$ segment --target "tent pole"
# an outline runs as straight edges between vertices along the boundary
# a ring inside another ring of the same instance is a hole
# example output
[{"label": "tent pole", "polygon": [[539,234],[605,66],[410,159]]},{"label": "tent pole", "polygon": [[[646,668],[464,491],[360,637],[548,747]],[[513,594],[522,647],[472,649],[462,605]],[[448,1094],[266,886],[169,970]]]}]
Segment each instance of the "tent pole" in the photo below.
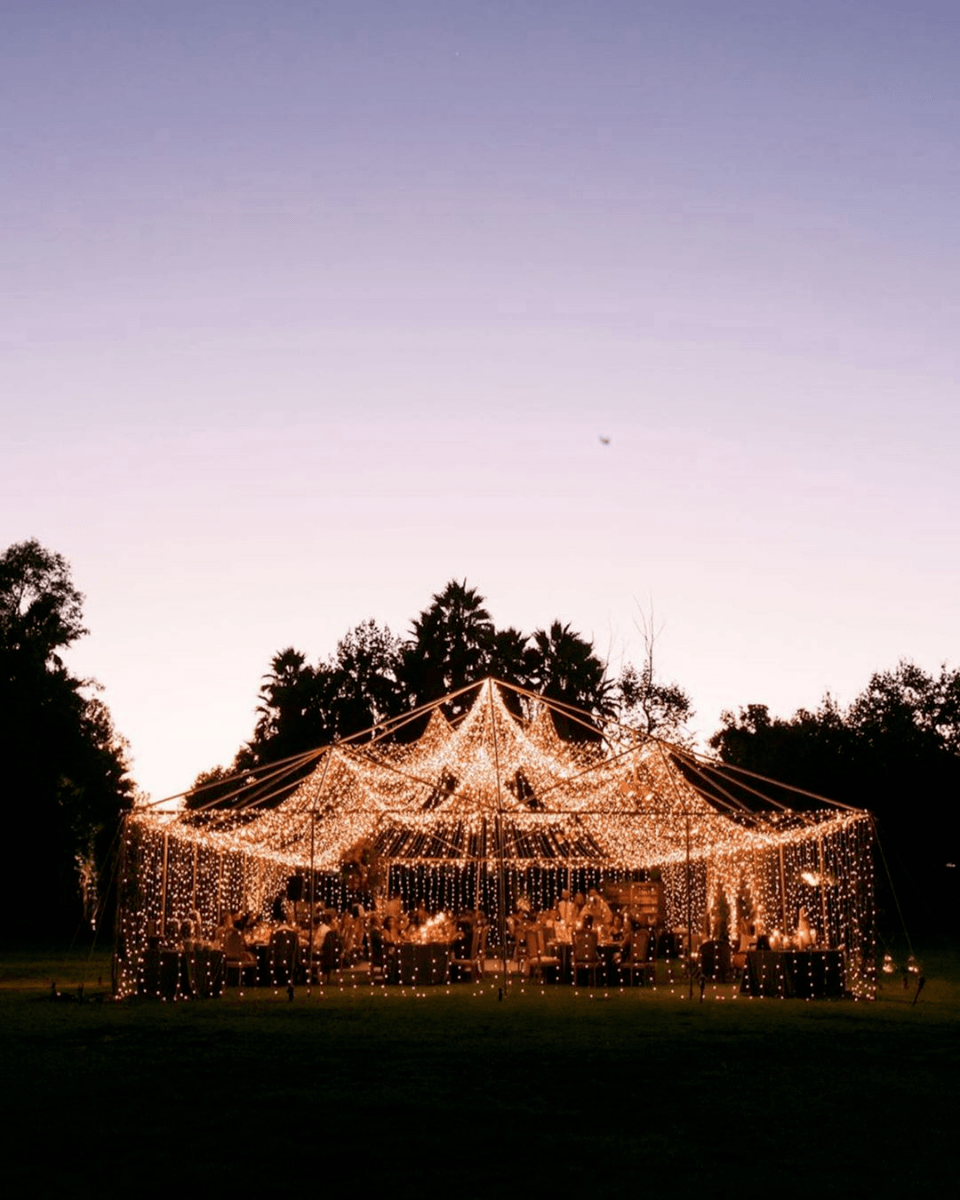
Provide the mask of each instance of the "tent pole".
[{"label": "tent pole", "polygon": [[783,844],[781,843],[778,848],[779,854],[779,863],[781,902],[782,933],[785,940],[787,934],[787,905],[785,881],[785,869]]},{"label": "tent pole", "polygon": [[506,899],[502,810],[502,797],[498,743],[493,702],[493,692],[492,683],[487,682],[494,750],[497,797],[497,810],[495,823],[497,844],[498,864],[499,931],[501,947],[502,988],[505,996],[507,989],[507,980],[506,915],[505,911]]},{"label": "tent pole", "polygon": [[823,839],[822,834],[818,839],[821,909],[823,947],[829,949],[830,943],[828,925],[828,912],[825,885],[825,859]]},{"label": "tent pole", "polygon": [[168,865],[168,849],[169,835],[165,832],[163,840],[162,875],[161,892],[160,919],[160,928],[159,932],[162,939],[166,937],[166,909],[167,887]]},{"label": "tent pole", "polygon": [[315,824],[317,807],[329,765],[330,757],[329,751],[325,756],[323,769],[311,809],[310,846],[310,890],[309,913],[309,956],[307,974],[307,995],[311,994],[312,975],[314,966],[314,910],[316,889],[315,884]]},{"label": "tent pole", "polygon": [[315,875],[314,871],[315,853],[315,809],[311,809],[310,846],[310,890],[309,913],[309,948],[307,982],[307,994],[311,995],[311,989],[314,958],[314,933]]},{"label": "tent pole", "polygon": [[685,845],[686,915],[688,944],[687,949],[689,993],[688,998],[693,999],[693,961],[692,896],[691,845],[690,822],[689,813],[685,813]]},{"label": "tent pole", "polygon": [[506,916],[505,912],[506,902],[505,871],[503,853],[503,830],[501,817],[498,812],[495,818],[495,835],[497,844],[498,864],[498,890],[499,932],[501,948],[501,962],[502,984],[505,993],[507,988],[508,972],[506,937]]},{"label": "tent pole", "polygon": [[129,811],[122,817],[115,905],[114,936],[114,953],[112,957],[112,994],[116,997],[119,993],[121,970],[120,954],[122,949],[124,961],[130,955],[124,928],[126,923],[123,919],[125,915],[122,903],[126,890],[126,879],[128,866],[127,849],[127,841],[129,826]]}]

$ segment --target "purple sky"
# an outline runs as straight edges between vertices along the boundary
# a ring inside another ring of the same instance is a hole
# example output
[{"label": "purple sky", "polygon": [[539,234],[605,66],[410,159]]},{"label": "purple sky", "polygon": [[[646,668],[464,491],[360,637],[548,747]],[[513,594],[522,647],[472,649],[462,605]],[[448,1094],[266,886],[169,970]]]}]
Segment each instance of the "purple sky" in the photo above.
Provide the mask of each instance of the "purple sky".
[{"label": "purple sky", "polygon": [[957,666],[960,259],[960,9],[954,3],[395,3],[88,3],[5,0],[0,35],[0,399],[0,546],[34,536],[70,559],[92,632],[70,657],[74,669],[99,678],[142,787],[157,797],[186,788],[199,770],[227,760],[252,730],[259,678],[282,646],[326,656],[347,629],[371,615],[400,633],[450,577],[465,577],[486,596],[495,621],[527,629],[566,619],[617,661],[638,654],[637,618],[654,602],[660,672],[692,693],[702,736],[717,728],[721,708],[763,701],[784,716],[832,691],[844,703],[899,656]]}]

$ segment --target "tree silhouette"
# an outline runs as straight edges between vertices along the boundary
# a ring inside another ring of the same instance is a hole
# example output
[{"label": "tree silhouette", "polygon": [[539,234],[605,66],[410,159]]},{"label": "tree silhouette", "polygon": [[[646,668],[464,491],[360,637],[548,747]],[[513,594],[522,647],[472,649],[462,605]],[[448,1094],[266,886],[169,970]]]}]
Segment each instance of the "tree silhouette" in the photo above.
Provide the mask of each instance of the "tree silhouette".
[{"label": "tree silhouette", "polygon": [[617,684],[617,719],[624,724],[640,730],[646,734],[682,744],[691,740],[685,727],[693,713],[692,702],[688,694],[676,683],[664,684],[656,679],[651,662],[646,661],[640,669],[628,664],[623,670]]},{"label": "tree silhouette", "polygon": [[336,684],[329,669],[322,666],[310,667],[306,661],[306,655],[289,646],[274,656],[269,673],[263,678],[257,710],[258,719],[253,738],[247,745],[254,765],[276,762],[318,747],[331,740],[335,732],[331,718],[329,700]]},{"label": "tree silhouette", "polygon": [[956,797],[960,792],[960,674],[943,667],[935,677],[909,662],[901,662],[894,670],[875,673],[864,690],[844,712],[828,695],[816,711],[799,710],[788,720],[771,717],[765,705],[750,704],[735,714],[724,712],[721,727],[709,741],[724,761],[874,813],[880,838],[899,891],[899,902],[886,894],[886,920],[893,921],[898,902],[912,919],[932,928],[951,926],[957,905],[957,863]]},{"label": "tree silhouette", "polygon": [[73,585],[67,560],[32,540],[9,547],[0,557],[0,758],[8,807],[6,836],[8,852],[0,877],[7,935],[74,932],[84,913],[92,918],[97,900],[104,901],[103,889],[96,889],[123,813],[132,804],[133,784],[127,773],[125,746],[115,731],[107,708],[97,696],[88,694],[96,685],[73,676],[65,667],[61,653],[86,632],[82,624],[82,595]]},{"label": "tree silhouette", "polygon": [[[494,627],[483,597],[465,582],[451,580],[441,592],[433,596],[432,603],[413,623],[413,638],[405,645],[402,656],[401,681],[411,706],[415,707],[463,688],[488,674],[495,633]],[[452,703],[451,711],[454,715],[469,706],[465,700]]]},{"label": "tree silhouette", "polygon": [[[596,717],[609,716],[613,710],[612,694],[613,686],[606,676],[606,665],[593,651],[593,646],[567,624],[555,620],[548,630],[536,630],[533,635],[533,648],[530,656],[531,682],[534,689],[546,697],[577,708]],[[584,724],[581,719],[562,717],[554,714],[554,722],[561,737],[569,739],[595,739],[598,735],[596,729]]]},{"label": "tree silhouette", "polygon": [[385,627],[380,627],[371,619],[359,624],[338,643],[336,654],[330,665],[333,686],[328,721],[338,737],[346,737],[373,728],[385,719],[399,714],[405,708],[399,677],[401,666],[401,642]]}]

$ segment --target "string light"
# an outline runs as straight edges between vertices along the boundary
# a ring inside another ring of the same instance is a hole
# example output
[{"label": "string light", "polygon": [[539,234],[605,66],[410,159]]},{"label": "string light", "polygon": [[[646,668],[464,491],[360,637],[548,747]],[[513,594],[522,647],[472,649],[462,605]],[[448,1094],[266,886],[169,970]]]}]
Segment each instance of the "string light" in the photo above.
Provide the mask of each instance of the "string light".
[{"label": "string light", "polygon": [[745,922],[796,945],[804,921],[815,944],[844,952],[847,990],[865,996],[874,990],[872,830],[868,813],[828,806],[817,812],[749,811],[696,787],[669,747],[611,724],[601,741],[567,742],[558,737],[549,702],[518,691],[520,716],[507,709],[500,687],[488,679],[457,723],[447,721],[438,702],[417,741],[342,742],[324,750],[314,769],[274,808],[258,805],[255,780],[239,789],[232,808],[170,813],[138,811],[127,821],[121,893],[118,960],[121,992],[149,990],[147,964],[159,941],[181,939],[185,921],[197,942],[212,939],[226,913],[243,912],[267,922],[293,874],[313,879],[318,901],[342,909],[349,889],[341,871],[352,863],[379,903],[397,895],[407,909],[422,901],[431,913],[481,908],[497,922],[500,872],[508,903],[524,895],[536,911],[552,908],[565,888],[607,887],[643,878],[660,881],[666,928],[685,929],[691,946],[698,932],[734,937]]}]

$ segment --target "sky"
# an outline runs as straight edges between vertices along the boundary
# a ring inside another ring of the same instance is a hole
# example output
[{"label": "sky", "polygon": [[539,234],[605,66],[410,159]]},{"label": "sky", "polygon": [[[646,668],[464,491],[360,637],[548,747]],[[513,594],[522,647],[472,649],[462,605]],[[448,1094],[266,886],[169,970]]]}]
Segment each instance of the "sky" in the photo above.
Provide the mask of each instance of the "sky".
[{"label": "sky", "polygon": [[33,537],[69,559],[90,632],[67,658],[73,670],[99,681],[140,787],[155,800],[186,789],[199,771],[229,760],[253,729],[259,684],[275,652],[293,644],[314,660],[330,655],[346,631],[371,616],[401,635],[452,577],[479,589],[496,623],[531,631],[559,618],[592,640],[614,670],[642,653],[641,621],[653,609],[658,673],[691,693],[701,739],[719,727],[721,710],[762,702],[784,717],[830,693],[848,704],[875,673],[907,657],[929,670],[957,662],[960,595],[957,352],[960,305],[960,8],[952,3],[546,2],[138,2],[4,0],[0,65],[0,548]]}]

